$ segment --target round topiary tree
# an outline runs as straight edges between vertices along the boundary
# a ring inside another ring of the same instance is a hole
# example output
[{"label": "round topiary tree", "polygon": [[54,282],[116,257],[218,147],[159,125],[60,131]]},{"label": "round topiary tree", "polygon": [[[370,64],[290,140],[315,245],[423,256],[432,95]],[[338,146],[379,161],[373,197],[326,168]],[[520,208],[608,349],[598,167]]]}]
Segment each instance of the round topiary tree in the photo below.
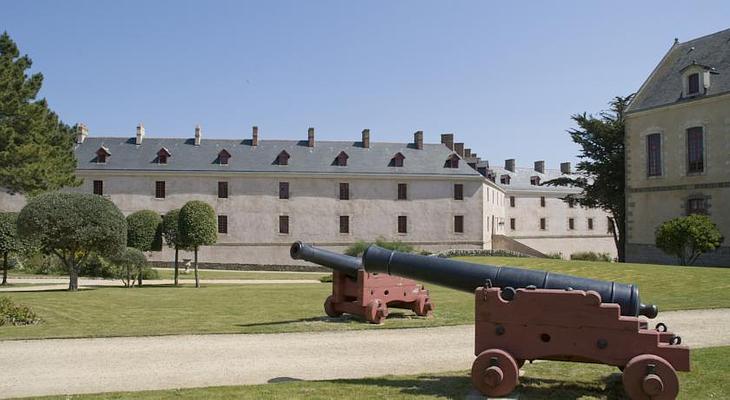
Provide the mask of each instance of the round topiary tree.
[{"label": "round topiary tree", "polygon": [[118,268],[117,275],[128,289],[134,285],[135,276],[140,276],[147,263],[147,259],[142,251],[136,248],[128,247],[118,254],[110,257],[110,261]]},{"label": "round topiary tree", "polygon": [[183,244],[179,231],[179,221],[180,209],[173,209],[164,215],[162,225],[162,235],[164,238],[167,245],[175,250],[174,267],[174,285],[177,286],[179,282],[179,250],[184,250],[188,248]]},{"label": "round topiary tree", "polygon": [[0,253],[3,259],[3,273],[1,285],[7,285],[8,263],[8,259],[11,254],[19,252],[22,248],[22,242],[18,236],[16,224],[17,218],[17,213],[8,212],[0,213]]},{"label": "round topiary tree", "polygon": [[692,215],[688,216],[676,218],[665,222],[656,229],[656,246],[667,254],[677,256],[681,265],[691,265],[704,253],[712,251],[719,247],[724,239],[721,233],[715,224],[706,215]]},{"label": "round topiary tree", "polygon": [[179,235],[181,242],[194,251],[194,262],[195,284],[196,288],[200,287],[198,269],[198,250],[200,246],[211,245],[217,241],[217,226],[216,215],[214,209],[206,203],[201,201],[194,200],[188,202],[180,209],[179,218]]},{"label": "round topiary tree", "polygon": [[110,201],[101,196],[90,194],[76,193],[48,192],[31,199],[19,214],[17,223],[19,236],[23,239],[37,243],[44,251],[56,255],[62,262],[70,275],[69,290],[74,291],[78,289],[78,274],[80,265],[92,251],[106,257],[114,256],[124,249],[127,237],[127,228],[125,218],[119,209]]},{"label": "round topiary tree", "polygon": [[[161,233],[162,225],[162,218],[157,212],[150,210],[140,210],[127,216],[127,246],[138,249],[143,252],[150,251],[161,251],[162,237]],[[142,286],[142,274],[140,268],[140,273],[137,277],[139,285]]]}]

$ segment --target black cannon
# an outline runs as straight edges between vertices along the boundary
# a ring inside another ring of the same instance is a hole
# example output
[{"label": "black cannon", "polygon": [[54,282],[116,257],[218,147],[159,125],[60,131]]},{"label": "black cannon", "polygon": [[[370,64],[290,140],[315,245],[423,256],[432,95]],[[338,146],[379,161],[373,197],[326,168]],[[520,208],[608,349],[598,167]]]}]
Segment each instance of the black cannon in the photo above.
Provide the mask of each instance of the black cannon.
[{"label": "black cannon", "polygon": [[619,304],[621,308],[621,315],[628,316],[644,315],[651,319],[657,316],[657,306],[641,304],[638,288],[634,285],[583,278],[543,271],[469,263],[434,257],[416,255],[398,252],[371,245],[363,255],[362,260],[365,270],[371,273],[380,272],[444,286],[472,293],[479,287],[489,286],[514,289],[523,288],[576,290],[593,291],[598,292],[603,302]]},{"label": "black cannon", "polygon": [[427,291],[422,285],[405,278],[386,274],[368,273],[362,268],[361,259],[314,247],[300,242],[295,242],[290,249],[291,258],[312,262],[333,269],[332,295],[328,296],[324,304],[325,313],[331,317],[337,317],[345,313],[359,316],[372,323],[381,323],[389,314],[388,307],[412,309],[418,316],[426,316],[431,314],[433,308]]}]

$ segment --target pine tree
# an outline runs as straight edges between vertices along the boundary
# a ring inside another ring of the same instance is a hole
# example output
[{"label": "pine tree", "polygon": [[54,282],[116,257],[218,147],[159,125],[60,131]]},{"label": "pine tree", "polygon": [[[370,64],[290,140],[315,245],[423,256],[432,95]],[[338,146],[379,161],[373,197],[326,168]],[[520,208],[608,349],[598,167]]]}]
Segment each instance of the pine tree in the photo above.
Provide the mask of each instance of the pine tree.
[{"label": "pine tree", "polygon": [[76,186],[81,183],[75,176],[76,160],[73,153],[74,139],[73,128],[65,125],[49,107],[45,99],[36,99],[43,82],[43,74],[37,73],[27,76],[26,71],[31,67],[32,61],[27,55],[20,56],[19,48],[5,31],[0,37],[0,187],[7,191],[33,195],[67,186]]}]

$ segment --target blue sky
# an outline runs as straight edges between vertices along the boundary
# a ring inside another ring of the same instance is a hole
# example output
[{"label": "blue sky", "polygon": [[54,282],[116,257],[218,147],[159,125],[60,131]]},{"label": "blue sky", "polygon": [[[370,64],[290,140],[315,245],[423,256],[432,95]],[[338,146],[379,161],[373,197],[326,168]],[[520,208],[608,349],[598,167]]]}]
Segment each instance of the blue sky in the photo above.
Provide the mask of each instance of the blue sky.
[{"label": "blue sky", "polygon": [[261,138],[302,139],[312,125],[319,140],[357,140],[362,129],[369,128],[374,141],[410,141],[415,130],[424,130],[426,142],[438,142],[439,134],[448,132],[494,164],[502,164],[505,158],[517,158],[518,165],[529,166],[536,160],[544,160],[555,169],[560,161],[574,161],[578,150],[565,131],[572,126],[571,113],[601,111],[612,97],[635,92],[677,36],[681,42],[730,27],[730,2],[603,1],[506,2],[428,1],[236,1],[0,1],[0,30],[7,30],[45,78],[42,94],[67,123],[85,122],[94,136],[132,136],[137,122],[144,122],[148,136],[192,136],[195,124],[202,124],[204,137],[249,138],[251,125],[259,125]]}]

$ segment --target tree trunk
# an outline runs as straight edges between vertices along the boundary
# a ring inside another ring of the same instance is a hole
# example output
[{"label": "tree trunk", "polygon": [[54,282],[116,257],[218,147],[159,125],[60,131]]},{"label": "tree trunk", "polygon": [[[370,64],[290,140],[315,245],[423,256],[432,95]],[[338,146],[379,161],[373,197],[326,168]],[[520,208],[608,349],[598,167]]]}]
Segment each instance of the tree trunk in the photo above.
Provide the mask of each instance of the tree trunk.
[{"label": "tree trunk", "polygon": [[126,269],[126,274],[127,278],[125,284],[125,285],[127,288],[131,287],[131,270],[129,266],[127,266]]},{"label": "tree trunk", "polygon": [[8,265],[8,253],[4,253],[3,256],[3,274],[2,283],[0,283],[1,287],[7,285]]},{"label": "tree trunk", "polygon": [[196,246],[194,253],[194,265],[195,283],[195,287],[198,288],[200,287],[199,277],[198,268],[198,249]]},{"label": "tree trunk", "polygon": [[612,231],[617,251],[617,256],[618,262],[625,262],[626,258],[625,252],[626,238],[626,232],[625,221],[623,217],[618,215],[614,213],[611,222],[613,227]]},{"label": "tree trunk", "polygon": [[141,287],[142,285],[142,280],[143,280],[142,276],[143,272],[141,267],[139,270],[138,277],[138,287]]},{"label": "tree trunk", "polygon": [[69,272],[70,278],[68,291],[77,291],[78,289],[78,270],[76,266],[72,266],[69,268]]},{"label": "tree trunk", "polygon": [[178,253],[179,251],[176,245],[175,250],[174,270],[174,286],[178,286],[178,278],[179,274],[178,263]]}]

